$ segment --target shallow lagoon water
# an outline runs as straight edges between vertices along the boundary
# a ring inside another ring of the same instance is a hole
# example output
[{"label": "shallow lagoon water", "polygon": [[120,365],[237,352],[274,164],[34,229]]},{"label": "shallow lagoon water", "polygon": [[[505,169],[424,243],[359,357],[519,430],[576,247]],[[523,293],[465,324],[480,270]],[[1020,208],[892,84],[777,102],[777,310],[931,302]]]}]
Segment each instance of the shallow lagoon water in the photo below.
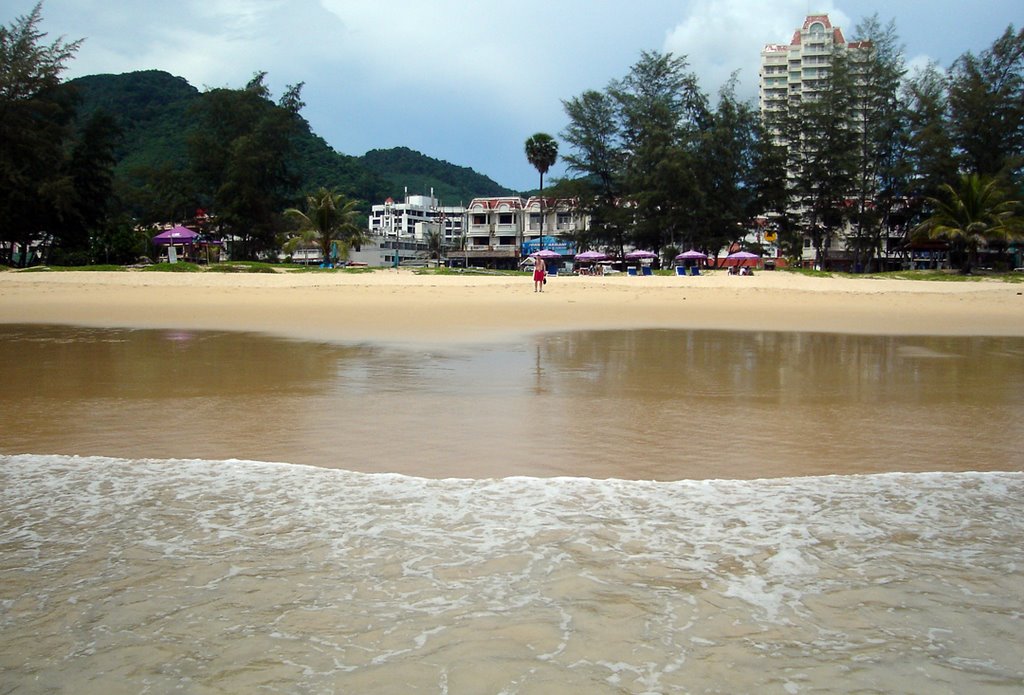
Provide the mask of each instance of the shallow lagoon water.
[{"label": "shallow lagoon water", "polygon": [[1020,470],[1024,439],[1024,338],[912,338],[815,334],[690,331],[615,331],[541,335],[513,344],[404,348],[303,343],[249,334],[0,326],[0,364],[7,365],[0,401],[0,453],[51,453],[147,458],[241,459],[300,463],[367,472],[392,472],[428,477],[569,476],[658,480],[769,477],[893,471]]},{"label": "shallow lagoon water", "polygon": [[1023,687],[1024,479],[1022,472],[1022,341],[656,331],[538,336],[519,345],[408,349],[308,344],[236,334],[2,327],[0,355],[8,369],[0,403],[0,692],[378,692],[382,693],[1019,692]]}]

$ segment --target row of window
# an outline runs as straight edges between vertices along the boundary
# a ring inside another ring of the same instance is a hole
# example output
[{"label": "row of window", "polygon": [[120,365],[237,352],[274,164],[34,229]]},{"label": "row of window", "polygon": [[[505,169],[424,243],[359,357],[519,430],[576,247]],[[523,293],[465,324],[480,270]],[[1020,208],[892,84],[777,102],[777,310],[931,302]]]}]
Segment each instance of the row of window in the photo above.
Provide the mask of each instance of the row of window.
[{"label": "row of window", "polygon": [[[498,213],[497,225],[507,226],[515,224],[515,217],[514,213]],[[556,223],[559,227],[563,227],[571,225],[573,221],[573,215],[570,213],[557,213],[556,218]],[[471,217],[471,224],[476,227],[488,225],[488,215],[484,214],[474,213]],[[531,226],[535,225],[539,226],[541,221],[541,217],[540,213],[529,213],[529,221]]]}]

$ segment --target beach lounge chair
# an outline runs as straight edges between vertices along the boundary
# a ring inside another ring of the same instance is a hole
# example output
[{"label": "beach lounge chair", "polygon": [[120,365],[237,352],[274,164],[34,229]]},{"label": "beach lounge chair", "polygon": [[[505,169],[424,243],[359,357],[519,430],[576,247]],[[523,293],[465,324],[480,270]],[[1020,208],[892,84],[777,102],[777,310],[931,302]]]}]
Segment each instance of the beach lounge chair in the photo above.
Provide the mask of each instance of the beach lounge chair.
[{"label": "beach lounge chair", "polygon": [[651,266],[643,266],[642,269],[642,274],[645,276],[651,276],[653,273]]},{"label": "beach lounge chair", "polygon": [[627,268],[627,274],[630,276],[635,276],[637,275],[637,271],[636,267],[630,266],[628,267]]},{"label": "beach lounge chair", "polygon": [[677,276],[684,276],[688,273],[687,272],[685,267],[681,265],[677,265],[676,267],[675,265],[675,272]]},{"label": "beach lounge chair", "polygon": [[552,266],[547,270],[547,274],[554,277],[558,275],[558,270],[559,270],[558,266]]},{"label": "beach lounge chair", "polygon": [[696,276],[700,275],[699,267],[697,265],[693,265],[691,269],[691,274],[692,276]]}]

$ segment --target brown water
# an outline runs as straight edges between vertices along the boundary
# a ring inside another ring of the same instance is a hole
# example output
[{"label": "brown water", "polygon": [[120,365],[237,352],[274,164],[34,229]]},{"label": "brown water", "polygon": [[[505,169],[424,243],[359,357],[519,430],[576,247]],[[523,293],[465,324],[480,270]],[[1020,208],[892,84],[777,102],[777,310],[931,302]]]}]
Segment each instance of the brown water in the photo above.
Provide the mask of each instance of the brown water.
[{"label": "brown water", "polygon": [[[1022,468],[1022,340],[938,339],[662,331],[584,333],[533,338],[516,345],[419,350],[308,344],[238,334],[1,327],[0,337],[0,693],[491,693],[555,695],[645,693],[1020,693],[1024,688],[1020,647],[1024,590],[1024,472],[958,472],[816,475],[820,473]],[[791,478],[649,482],[640,478],[752,478],[791,474]],[[324,467],[222,460],[231,457],[317,464]]]},{"label": "brown water", "polygon": [[1024,340],[1011,338],[908,338],[815,334],[690,331],[616,331],[545,335],[518,344],[412,349],[304,343],[248,334],[5,326],[0,327],[0,364],[5,365],[0,401],[0,453],[53,453],[126,457],[240,459],[299,463],[369,472],[393,472],[430,477],[573,476],[656,480],[765,477],[891,471],[1024,470]]}]

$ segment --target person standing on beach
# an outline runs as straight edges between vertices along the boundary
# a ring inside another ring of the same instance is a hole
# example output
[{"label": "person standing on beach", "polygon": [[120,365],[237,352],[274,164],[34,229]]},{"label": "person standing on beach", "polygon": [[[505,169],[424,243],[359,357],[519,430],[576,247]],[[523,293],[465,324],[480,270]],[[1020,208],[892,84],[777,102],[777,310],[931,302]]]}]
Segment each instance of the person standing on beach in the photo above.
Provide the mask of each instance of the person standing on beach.
[{"label": "person standing on beach", "polygon": [[533,279],[535,284],[535,292],[543,292],[543,288],[546,272],[546,265],[543,259],[538,256],[535,259],[533,275]]}]

